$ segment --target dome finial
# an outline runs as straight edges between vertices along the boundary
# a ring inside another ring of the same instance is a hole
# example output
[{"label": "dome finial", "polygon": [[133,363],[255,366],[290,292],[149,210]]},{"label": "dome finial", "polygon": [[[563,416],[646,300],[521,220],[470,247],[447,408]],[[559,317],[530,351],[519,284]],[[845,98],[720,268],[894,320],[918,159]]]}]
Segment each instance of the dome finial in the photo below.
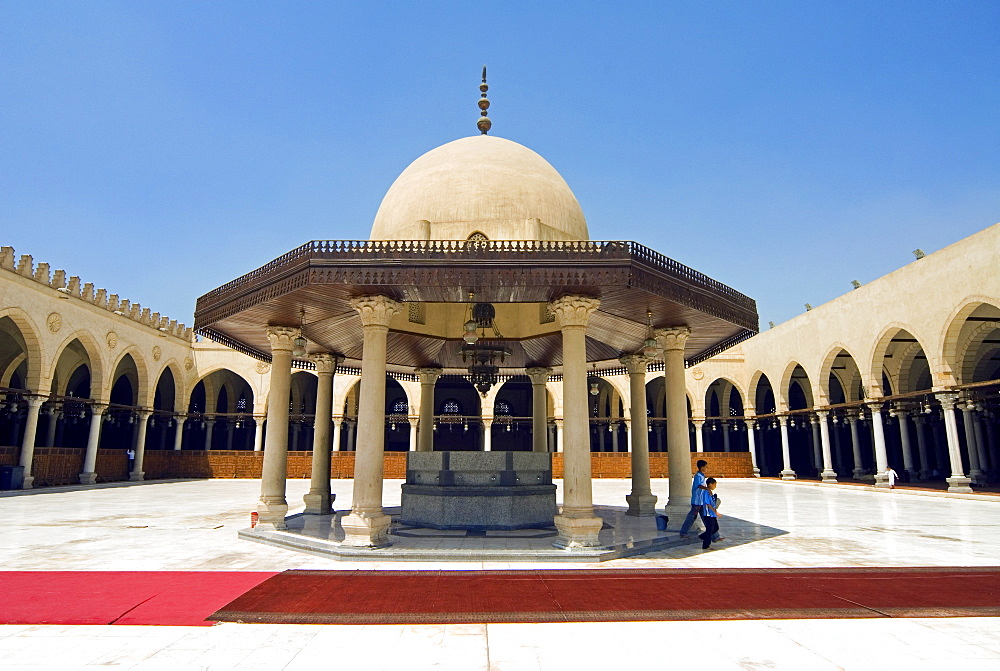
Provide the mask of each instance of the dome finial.
[{"label": "dome finial", "polygon": [[481,111],[481,117],[477,123],[477,126],[483,135],[486,135],[491,128],[491,121],[488,117],[488,110],[490,103],[487,97],[488,86],[486,76],[486,67],[484,64],[482,78],[482,83],[480,84],[481,98],[478,104]]}]

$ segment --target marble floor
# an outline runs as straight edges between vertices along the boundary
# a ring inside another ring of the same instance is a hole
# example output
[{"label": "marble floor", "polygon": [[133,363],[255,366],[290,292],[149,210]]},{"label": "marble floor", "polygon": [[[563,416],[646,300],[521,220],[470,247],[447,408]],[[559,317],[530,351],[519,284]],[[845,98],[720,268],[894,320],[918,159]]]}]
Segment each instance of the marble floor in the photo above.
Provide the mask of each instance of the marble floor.
[{"label": "marble floor", "polygon": [[[876,491],[868,488],[733,479],[719,481],[724,541],[706,553],[693,541],[637,557],[597,563],[337,561],[236,539],[236,531],[246,527],[259,490],[259,480],[180,481],[46,489],[29,492],[0,492],[0,570],[275,570],[313,568],[340,570],[530,568],[950,566],[1000,565],[1000,496],[952,496],[937,492]],[[336,665],[340,668],[502,670],[608,669],[623,665],[706,664],[713,669],[927,669],[959,664],[1000,671],[1000,618],[901,618],[897,619],[381,626],[220,624],[210,628],[0,625],[0,669],[307,669]],[[594,480],[594,504],[621,507],[630,485],[627,480]],[[288,480],[290,512],[298,512],[309,481]],[[352,482],[333,481],[337,508],[349,508]],[[400,481],[386,481],[384,505],[398,506]],[[656,480],[653,492],[665,496],[667,481]]]}]

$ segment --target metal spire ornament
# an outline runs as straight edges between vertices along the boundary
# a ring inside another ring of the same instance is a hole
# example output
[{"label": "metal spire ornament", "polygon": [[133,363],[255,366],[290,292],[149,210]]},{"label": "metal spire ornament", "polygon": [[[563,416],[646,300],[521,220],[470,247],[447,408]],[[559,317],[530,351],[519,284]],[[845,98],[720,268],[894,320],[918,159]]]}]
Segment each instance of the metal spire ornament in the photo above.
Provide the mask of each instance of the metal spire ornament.
[{"label": "metal spire ornament", "polygon": [[491,121],[488,117],[488,110],[490,103],[487,97],[488,86],[486,76],[486,67],[484,64],[482,78],[482,82],[480,85],[481,97],[478,103],[479,108],[481,111],[481,117],[476,124],[482,135],[487,135],[492,126]]}]

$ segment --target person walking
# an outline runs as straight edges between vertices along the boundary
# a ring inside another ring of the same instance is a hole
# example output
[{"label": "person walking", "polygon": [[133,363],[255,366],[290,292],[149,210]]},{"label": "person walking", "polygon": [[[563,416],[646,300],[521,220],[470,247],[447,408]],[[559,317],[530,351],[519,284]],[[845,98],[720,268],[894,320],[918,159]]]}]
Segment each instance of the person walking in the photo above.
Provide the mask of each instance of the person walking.
[{"label": "person walking", "polygon": [[887,466],[885,472],[889,488],[891,489],[895,487],[895,483],[898,475],[890,466]]},{"label": "person walking", "polygon": [[716,487],[716,480],[713,478],[707,478],[706,483],[706,489],[699,492],[701,496],[702,504],[702,518],[705,524],[706,530],[698,536],[703,541],[702,549],[709,549],[711,543],[720,538],[719,533],[718,514],[715,504],[714,491]]},{"label": "person walking", "polygon": [[695,520],[702,511],[702,502],[701,491],[708,491],[705,485],[706,479],[705,471],[707,466],[707,461],[701,459],[696,462],[697,469],[693,477],[692,488],[691,508],[688,513],[680,529],[680,538],[690,538],[690,530]]}]

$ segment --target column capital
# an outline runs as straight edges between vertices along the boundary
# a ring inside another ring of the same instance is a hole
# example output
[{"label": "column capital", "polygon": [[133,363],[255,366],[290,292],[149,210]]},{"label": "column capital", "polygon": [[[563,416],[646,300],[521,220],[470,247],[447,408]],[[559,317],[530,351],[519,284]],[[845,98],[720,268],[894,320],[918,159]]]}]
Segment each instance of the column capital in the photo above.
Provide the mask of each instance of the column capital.
[{"label": "column capital", "polygon": [[552,301],[548,305],[549,309],[556,317],[560,327],[586,327],[591,314],[598,309],[601,303],[599,299],[580,295],[564,295]]},{"label": "column capital", "polygon": [[302,335],[299,327],[275,325],[269,325],[266,329],[267,336],[270,342],[272,351],[278,350],[291,352],[294,348],[294,340]]},{"label": "column capital", "polygon": [[866,402],[865,404],[871,412],[876,413],[874,412],[882,413],[884,401],[879,400],[877,401]]},{"label": "column capital", "polygon": [[934,395],[935,399],[941,404],[944,409],[949,410],[953,410],[955,407],[959,399],[959,394],[956,392],[936,392]]},{"label": "column capital", "polygon": [[547,382],[548,378],[552,371],[552,369],[547,367],[530,367],[525,369],[525,372],[533,385],[545,384]]},{"label": "column capital", "polygon": [[309,355],[308,359],[316,365],[317,374],[334,374],[338,365],[343,362],[344,357],[339,355],[323,352],[325,353],[317,353]]},{"label": "column capital", "polygon": [[136,413],[140,420],[143,421],[149,418],[153,413],[151,410],[145,409],[138,409]]},{"label": "column capital", "polygon": [[687,340],[691,334],[691,328],[684,326],[674,327],[655,329],[654,336],[660,346],[663,350],[684,350]]},{"label": "column capital", "polygon": [[47,396],[27,395],[23,397],[26,402],[30,408],[40,407],[49,400]]},{"label": "column capital", "polygon": [[438,378],[442,375],[443,371],[441,368],[431,367],[421,367],[414,370],[418,374],[421,384],[435,384]]},{"label": "column capital", "polygon": [[784,426],[787,427],[789,419],[788,416],[784,415],[778,415],[777,418],[778,421],[780,426]]},{"label": "column capital", "polygon": [[109,406],[105,404],[97,403],[90,404],[91,416],[101,416],[108,410]]},{"label": "column capital", "polygon": [[820,421],[825,421],[830,414],[830,410],[815,410],[815,419],[818,423]]},{"label": "column capital", "polygon": [[626,369],[630,375],[645,375],[648,370],[649,359],[643,355],[635,354],[627,354],[619,357],[619,361]]},{"label": "column capital", "polygon": [[371,295],[352,298],[349,303],[360,315],[363,327],[378,326],[388,328],[392,318],[402,310],[402,303],[383,295]]}]

